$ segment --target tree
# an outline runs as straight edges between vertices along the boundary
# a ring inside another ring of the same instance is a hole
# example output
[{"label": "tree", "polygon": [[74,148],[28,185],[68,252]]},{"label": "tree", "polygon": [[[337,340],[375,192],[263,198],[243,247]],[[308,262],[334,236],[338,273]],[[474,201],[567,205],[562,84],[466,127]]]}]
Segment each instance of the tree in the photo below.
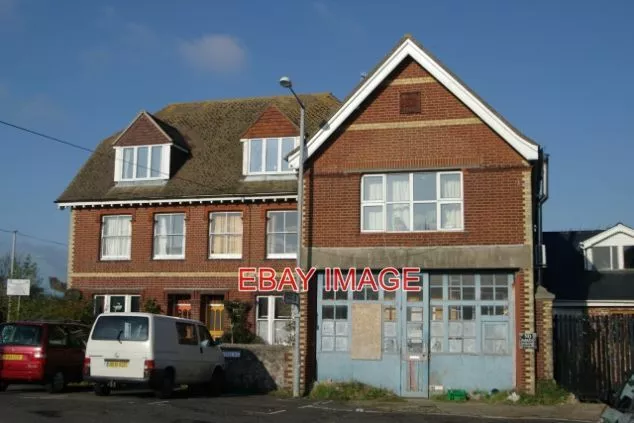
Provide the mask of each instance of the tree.
[{"label": "tree", "polygon": [[42,279],[39,273],[39,269],[37,264],[32,258],[30,254],[23,257],[25,258],[16,257],[14,263],[14,271],[12,276],[11,273],[11,258],[10,254],[6,254],[0,258],[0,281],[2,281],[3,285],[2,295],[6,295],[6,279],[31,279],[30,295],[33,298],[41,295],[45,292],[42,286]]},{"label": "tree", "polygon": [[253,343],[265,343],[262,339],[256,335],[251,330],[251,326],[248,322],[248,316],[249,312],[252,307],[249,303],[237,300],[229,301],[230,300],[224,302],[225,308],[229,315],[231,328],[229,333],[225,333],[221,338],[223,342],[250,344]]}]

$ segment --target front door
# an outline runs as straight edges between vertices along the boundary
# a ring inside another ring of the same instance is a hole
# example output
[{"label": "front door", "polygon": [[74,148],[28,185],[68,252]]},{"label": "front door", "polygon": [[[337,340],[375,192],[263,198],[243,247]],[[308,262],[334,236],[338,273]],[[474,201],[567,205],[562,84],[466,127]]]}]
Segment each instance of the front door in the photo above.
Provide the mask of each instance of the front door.
[{"label": "front door", "polygon": [[207,324],[210,331],[211,335],[214,339],[218,338],[222,336],[224,332],[224,304],[220,303],[211,303],[208,305],[207,318]]},{"label": "front door", "polygon": [[428,397],[429,388],[429,316],[428,285],[428,274],[421,274],[419,284],[421,292],[406,292],[401,290],[397,292],[401,297],[401,317],[400,321],[406,323],[401,328],[401,395],[412,397]]}]

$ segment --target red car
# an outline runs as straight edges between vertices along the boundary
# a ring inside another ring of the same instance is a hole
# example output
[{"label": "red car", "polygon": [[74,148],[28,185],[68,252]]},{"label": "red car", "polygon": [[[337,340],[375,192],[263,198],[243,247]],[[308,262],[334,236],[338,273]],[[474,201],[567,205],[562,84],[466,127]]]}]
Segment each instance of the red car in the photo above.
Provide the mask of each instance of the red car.
[{"label": "red car", "polygon": [[10,384],[37,384],[44,385],[49,393],[61,392],[69,382],[81,382],[83,377],[83,366],[85,347],[90,330],[90,326],[78,323],[49,321],[19,321],[0,324],[0,391],[5,391]]}]

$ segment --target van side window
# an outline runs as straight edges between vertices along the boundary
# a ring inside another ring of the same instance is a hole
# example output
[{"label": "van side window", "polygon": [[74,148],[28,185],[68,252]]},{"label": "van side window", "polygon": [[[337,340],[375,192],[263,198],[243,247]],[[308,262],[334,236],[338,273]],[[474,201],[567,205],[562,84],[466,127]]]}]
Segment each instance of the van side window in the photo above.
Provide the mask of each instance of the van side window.
[{"label": "van side window", "polygon": [[208,347],[214,345],[214,343],[210,334],[208,330],[205,326],[200,325],[198,326],[199,332],[200,346],[204,347]]},{"label": "van side window", "polygon": [[55,325],[49,327],[49,331],[48,342],[49,346],[64,347],[68,346],[68,334],[64,331],[62,327]]},{"label": "van side window", "polygon": [[178,334],[178,338],[179,344],[184,345],[198,345],[198,341],[196,331],[196,326],[193,324],[178,322],[176,322],[176,326]]}]

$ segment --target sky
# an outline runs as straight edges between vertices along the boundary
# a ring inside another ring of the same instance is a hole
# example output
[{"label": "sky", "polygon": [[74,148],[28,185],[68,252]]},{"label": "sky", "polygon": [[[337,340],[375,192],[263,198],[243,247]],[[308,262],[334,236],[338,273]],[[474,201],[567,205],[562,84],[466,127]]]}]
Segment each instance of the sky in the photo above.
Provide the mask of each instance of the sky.
[{"label": "sky", "polygon": [[[291,77],[298,92],[331,92],[342,100],[366,73],[407,33],[411,34],[515,126],[543,146],[550,157],[550,197],[544,208],[544,230],[605,228],[620,222],[634,226],[634,196],[629,192],[631,161],[634,151],[634,84],[631,77],[634,66],[634,2],[628,0],[603,2],[579,0],[379,1],[289,0],[249,1],[189,0],[185,2],[0,0],[0,119],[92,149],[104,138],[126,127],[140,110],[156,111],[170,103],[238,97],[287,94],[277,83],[283,74]],[[54,202],[87,159],[87,153],[0,125],[0,228],[63,243],[68,239],[68,211],[58,210]],[[0,253],[11,236],[0,231]],[[32,248],[38,241],[20,242],[17,247]],[[59,251],[59,245],[39,241],[42,245]],[[59,273],[65,272],[65,262],[59,263]]]}]

